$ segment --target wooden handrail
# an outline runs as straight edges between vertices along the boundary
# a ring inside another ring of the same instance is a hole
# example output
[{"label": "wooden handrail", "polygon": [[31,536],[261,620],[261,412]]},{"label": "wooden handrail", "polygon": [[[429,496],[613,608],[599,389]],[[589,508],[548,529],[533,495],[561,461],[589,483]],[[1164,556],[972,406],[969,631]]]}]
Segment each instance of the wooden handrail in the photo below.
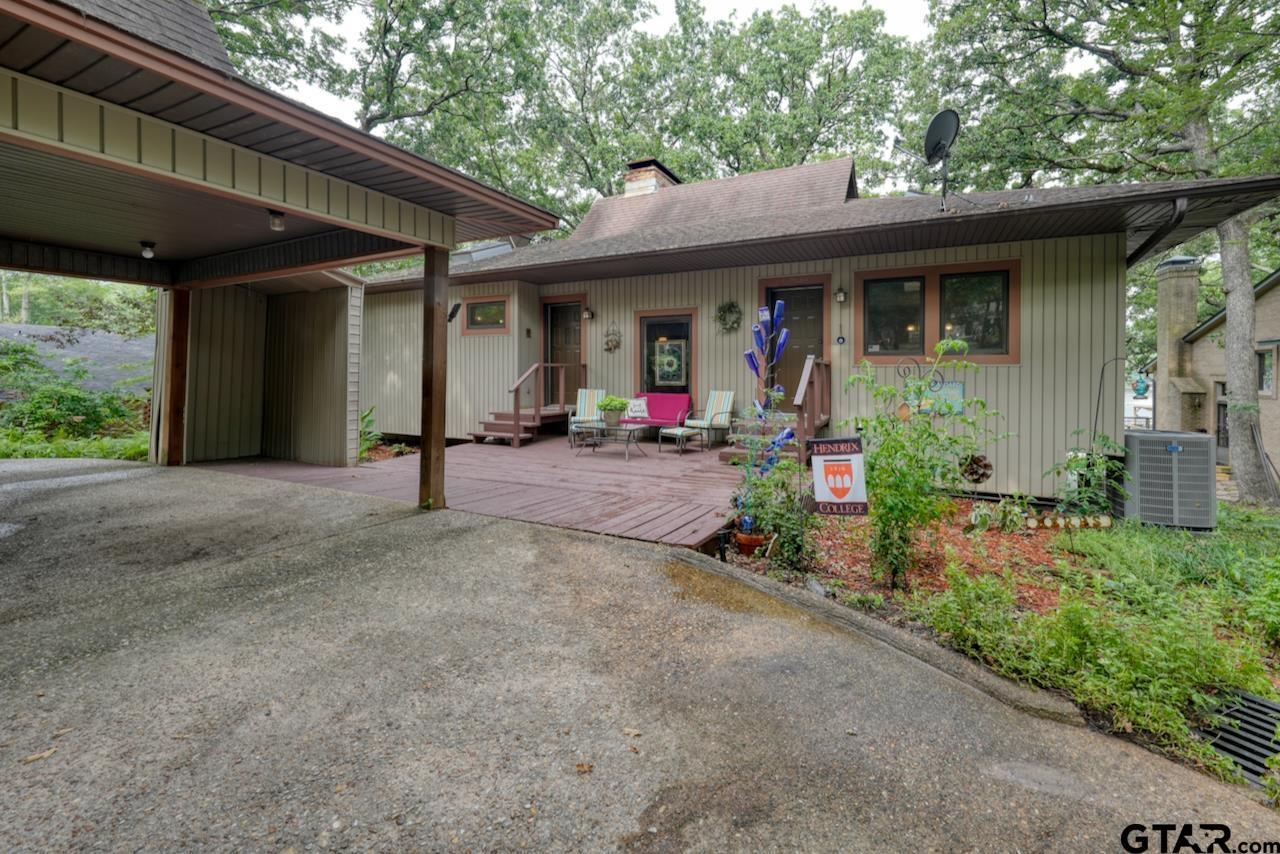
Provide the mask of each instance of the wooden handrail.
[{"label": "wooden handrail", "polygon": [[807,440],[815,437],[818,431],[829,423],[831,415],[831,362],[809,355],[806,360],[793,402],[796,410],[797,420],[795,429],[799,460],[802,466],[808,462]]},{"label": "wooden handrail", "polygon": [[[559,394],[559,407],[563,411],[565,407],[565,370],[572,366],[568,363],[534,362],[510,387],[507,392],[513,395],[512,426],[512,446],[516,448],[520,447],[521,398],[521,389],[531,377],[536,377],[534,387],[534,417],[538,419],[543,409],[544,383],[545,372],[548,368],[558,370]],[[579,364],[583,384],[586,377],[586,363]]]}]

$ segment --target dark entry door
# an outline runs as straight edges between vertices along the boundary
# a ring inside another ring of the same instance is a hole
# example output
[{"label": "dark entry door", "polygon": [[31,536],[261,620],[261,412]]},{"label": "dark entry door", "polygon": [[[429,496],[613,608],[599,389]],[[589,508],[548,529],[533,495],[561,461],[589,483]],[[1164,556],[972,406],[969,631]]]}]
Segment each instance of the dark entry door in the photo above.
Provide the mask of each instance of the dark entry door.
[{"label": "dark entry door", "polygon": [[1221,465],[1229,464],[1229,441],[1228,418],[1228,406],[1226,400],[1219,399],[1216,406],[1216,462]]},{"label": "dark entry door", "polygon": [[785,398],[781,406],[789,411],[794,409],[793,402],[806,359],[810,355],[820,358],[824,355],[825,334],[824,299],[824,288],[820,285],[771,289],[767,291],[768,306],[772,307],[777,299],[782,299],[785,304],[784,327],[790,329],[790,340],[786,350],[775,367],[770,382],[775,385],[780,384],[785,388]]},{"label": "dark entry door", "polygon": [[[575,301],[546,303],[545,308],[545,346],[544,361],[569,365],[565,372],[565,392],[564,399],[567,405],[574,405],[580,383],[581,345],[581,304]],[[546,373],[545,402],[548,406],[559,402],[559,369],[549,369]]]}]

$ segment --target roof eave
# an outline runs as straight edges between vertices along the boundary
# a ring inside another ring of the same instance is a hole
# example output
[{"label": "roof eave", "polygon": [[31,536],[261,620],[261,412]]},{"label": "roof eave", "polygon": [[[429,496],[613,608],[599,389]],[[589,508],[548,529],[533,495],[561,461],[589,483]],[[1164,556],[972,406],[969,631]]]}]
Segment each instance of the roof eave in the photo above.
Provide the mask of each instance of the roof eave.
[{"label": "roof eave", "polygon": [[38,0],[9,0],[4,12],[31,25],[85,45],[165,77],[179,81],[242,108],[262,114],[331,143],[347,147],[382,164],[405,171],[485,203],[528,223],[502,233],[514,234],[532,233],[557,227],[558,215],[421,157],[242,78],[230,75],[67,7]]}]

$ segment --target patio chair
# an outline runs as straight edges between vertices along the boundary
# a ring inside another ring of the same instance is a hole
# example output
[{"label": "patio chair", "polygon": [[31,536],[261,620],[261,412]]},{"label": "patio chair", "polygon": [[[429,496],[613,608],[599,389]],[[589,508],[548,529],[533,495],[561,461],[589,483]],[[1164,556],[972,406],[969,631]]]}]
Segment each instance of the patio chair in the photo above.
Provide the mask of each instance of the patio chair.
[{"label": "patio chair", "polygon": [[579,388],[574,413],[568,418],[568,437],[571,449],[575,444],[575,427],[604,427],[605,423],[601,417],[598,406],[607,394],[605,389],[597,389]]},{"label": "patio chair", "polygon": [[685,419],[684,426],[702,431],[704,449],[711,446],[714,431],[719,430],[729,431],[731,426],[732,410],[735,393],[731,391],[713,391],[709,393],[705,409],[700,412],[694,412],[691,417]]}]

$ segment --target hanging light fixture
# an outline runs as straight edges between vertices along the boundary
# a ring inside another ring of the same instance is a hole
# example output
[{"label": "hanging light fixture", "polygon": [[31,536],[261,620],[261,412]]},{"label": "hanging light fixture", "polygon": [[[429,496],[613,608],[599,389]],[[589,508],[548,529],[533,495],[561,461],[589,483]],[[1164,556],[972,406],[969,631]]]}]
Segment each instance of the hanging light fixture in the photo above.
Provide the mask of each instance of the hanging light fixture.
[{"label": "hanging light fixture", "polygon": [[285,230],[285,213],[275,210],[268,210],[268,219],[270,231],[281,232]]},{"label": "hanging light fixture", "polygon": [[834,298],[837,303],[844,303],[847,299],[847,292],[841,285],[834,293]]},{"label": "hanging light fixture", "polygon": [[141,257],[148,260],[155,258],[155,241],[140,241],[141,253]]}]

